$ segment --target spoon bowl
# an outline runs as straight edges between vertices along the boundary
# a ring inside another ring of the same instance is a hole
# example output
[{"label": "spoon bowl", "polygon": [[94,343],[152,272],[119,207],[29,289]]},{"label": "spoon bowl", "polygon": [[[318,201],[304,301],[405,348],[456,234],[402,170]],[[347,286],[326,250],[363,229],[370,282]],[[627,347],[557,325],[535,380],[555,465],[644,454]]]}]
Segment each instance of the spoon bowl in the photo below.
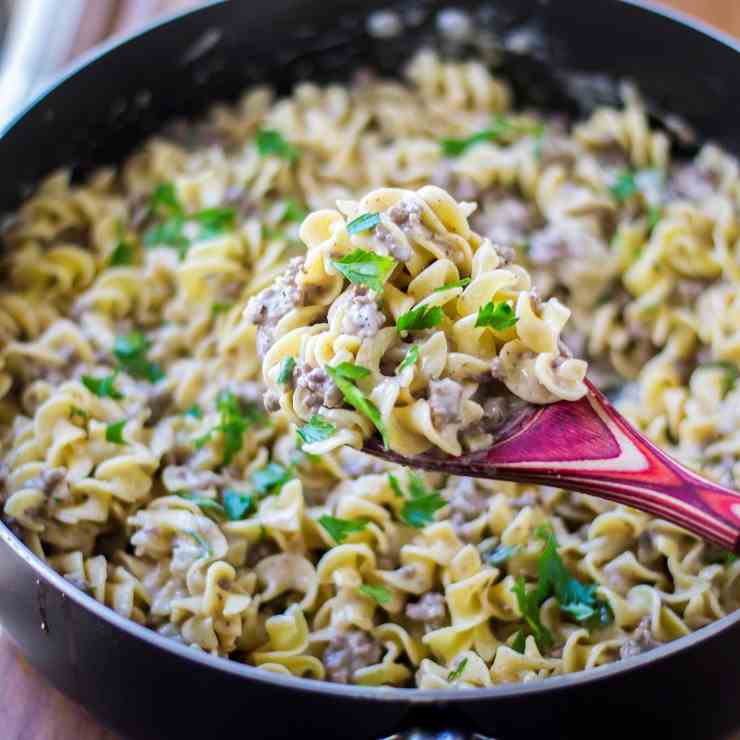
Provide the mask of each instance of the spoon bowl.
[{"label": "spoon bowl", "polygon": [[407,466],[457,475],[545,485],[568,489],[614,501],[664,518],[707,540],[733,552],[740,552],[740,493],[705,479],[668,456],[631,425],[599,390],[586,380],[590,392],[576,402],[562,401],[544,406],[531,406],[500,430],[492,447],[457,457],[431,452],[407,458],[383,447],[382,441],[374,437],[365,442],[364,452]]}]

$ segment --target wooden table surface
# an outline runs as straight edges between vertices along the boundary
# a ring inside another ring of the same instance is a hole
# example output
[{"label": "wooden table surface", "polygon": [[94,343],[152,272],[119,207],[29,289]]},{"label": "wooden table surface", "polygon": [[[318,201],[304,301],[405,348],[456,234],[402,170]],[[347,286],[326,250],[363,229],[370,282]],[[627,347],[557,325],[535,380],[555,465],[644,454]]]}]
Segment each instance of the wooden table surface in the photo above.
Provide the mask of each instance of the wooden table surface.
[{"label": "wooden table surface", "polygon": [[[42,677],[30,668],[8,637],[0,627],[0,739],[5,740],[124,740],[116,734],[105,729],[82,708],[48,685]],[[90,0],[96,11],[86,15],[86,21],[81,28],[75,46],[75,50],[78,54],[107,34],[115,31],[132,29],[160,13],[170,11],[178,7],[196,4],[196,0]],[[662,0],[662,4],[700,18],[728,33],[740,37],[740,0]],[[564,3],[571,0],[557,0]]]}]

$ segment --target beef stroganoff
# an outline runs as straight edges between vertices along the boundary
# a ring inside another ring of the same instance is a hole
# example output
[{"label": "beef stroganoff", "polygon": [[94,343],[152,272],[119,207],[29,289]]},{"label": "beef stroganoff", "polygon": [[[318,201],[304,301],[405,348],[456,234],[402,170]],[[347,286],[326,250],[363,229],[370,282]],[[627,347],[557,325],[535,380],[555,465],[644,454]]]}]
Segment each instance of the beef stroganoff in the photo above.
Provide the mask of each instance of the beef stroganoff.
[{"label": "beef stroganoff", "polygon": [[311,213],[301,225],[300,236],[307,248],[306,258],[296,258],[276,283],[250,300],[244,315],[257,326],[257,346],[264,355],[263,376],[269,390],[266,407],[283,411],[300,424],[298,435],[311,436],[303,450],[318,455],[345,444],[358,448],[369,435],[379,432],[388,448],[407,456],[427,451],[431,446],[453,455],[490,446],[495,432],[521,402],[542,405],[562,399],[577,400],[585,395],[586,362],[563,355],[559,338],[570,311],[554,296],[541,303],[525,269],[507,261],[509,246],[500,248],[470,230],[467,217],[476,211],[474,203],[458,203],[439,187],[427,186],[417,192],[387,188],[374,191],[357,202],[340,202],[345,214],[329,209]]},{"label": "beef stroganoff", "polygon": [[[203,123],[173,125],[115,170],[103,170],[77,185],[64,172],[47,179],[6,226],[6,274],[0,297],[1,478],[4,519],[21,540],[71,582],[120,614],[186,645],[279,673],[362,685],[475,688],[555,676],[629,658],[700,628],[739,607],[740,564],[668,522],[601,500],[552,488],[415,473],[327,442],[337,431],[351,444],[376,430],[372,419],[344,400],[350,385],[382,412],[387,402],[351,368],[337,385],[329,360],[370,368],[423,408],[425,423],[410,436],[418,446],[475,445],[476,423],[510,412],[477,402],[505,342],[567,362],[569,355],[585,358],[596,385],[621,389],[620,409],[661,447],[704,474],[734,486],[738,468],[738,408],[738,171],[736,159],[707,144],[693,161],[676,161],[663,132],[651,129],[637,95],[628,94],[623,109],[601,109],[579,124],[552,113],[514,112],[510,88],[479,62],[447,62],[426,51],[411,61],[404,84],[361,73],[349,86],[300,84],[289,97],[275,100],[268,89],[250,90],[235,107],[217,107]],[[336,255],[369,252],[381,284],[359,284],[347,276],[357,259],[335,272],[319,254],[327,239],[338,244]],[[505,301],[473,297],[473,285],[514,278]],[[395,328],[403,314],[421,322],[437,307],[443,312],[441,329]],[[535,345],[527,336],[522,310],[549,326]],[[390,352],[359,360],[357,350],[386,336]],[[461,412],[469,434],[444,434],[447,413]],[[515,384],[508,400],[548,401]],[[442,358],[445,372],[422,375],[421,369]],[[443,344],[461,354],[459,366],[447,362]],[[475,337],[486,363],[464,348]],[[294,331],[306,333],[304,348],[288,341]],[[571,378],[576,389],[584,366],[576,363]]]}]

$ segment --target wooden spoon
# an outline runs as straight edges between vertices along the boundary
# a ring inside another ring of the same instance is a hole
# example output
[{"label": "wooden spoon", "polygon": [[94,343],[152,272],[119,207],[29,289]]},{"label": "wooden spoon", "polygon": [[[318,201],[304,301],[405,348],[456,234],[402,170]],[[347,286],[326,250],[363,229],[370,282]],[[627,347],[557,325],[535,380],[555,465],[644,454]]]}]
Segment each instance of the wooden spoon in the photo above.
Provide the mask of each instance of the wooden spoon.
[{"label": "wooden spoon", "polygon": [[665,454],[634,428],[592,384],[588,382],[589,394],[576,402],[561,401],[547,406],[531,406],[497,435],[495,443],[488,449],[457,457],[431,452],[409,458],[384,449],[381,441],[374,437],[366,441],[364,452],[411,467],[458,475],[546,485],[573,490],[611,500],[657,515],[733,552],[740,552],[740,493],[702,478]]}]

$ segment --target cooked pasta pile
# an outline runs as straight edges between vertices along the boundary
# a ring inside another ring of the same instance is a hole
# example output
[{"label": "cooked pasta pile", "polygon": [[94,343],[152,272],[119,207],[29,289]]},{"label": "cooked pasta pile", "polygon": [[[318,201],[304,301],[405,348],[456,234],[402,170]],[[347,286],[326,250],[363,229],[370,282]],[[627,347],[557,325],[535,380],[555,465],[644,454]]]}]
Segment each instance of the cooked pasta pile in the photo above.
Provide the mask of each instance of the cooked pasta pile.
[{"label": "cooked pasta pile", "polygon": [[375,190],[357,202],[341,201],[342,212],[327,209],[310,214],[303,223],[299,233],[308,250],[305,258],[294,258],[285,274],[249,302],[244,315],[257,326],[257,347],[264,356],[263,373],[270,394],[265,405],[304,425],[297,430],[310,454],[322,454],[346,443],[359,450],[367,437],[379,432],[388,448],[405,455],[415,455],[433,447],[456,456],[466,450],[487,448],[518,402],[543,405],[562,399],[574,401],[586,395],[586,362],[563,355],[559,336],[571,313],[555,296],[541,304],[526,269],[507,261],[513,251],[510,246],[498,247],[470,230],[467,217],[475,211],[474,203],[458,203],[440,187],[426,186],[417,192],[390,188]]},{"label": "cooked pasta pile", "polygon": [[[275,405],[275,367],[268,362],[269,390],[262,384],[260,350],[277,355],[293,327],[263,322],[257,327],[243,314],[250,301],[282,274],[299,270],[331,233],[345,238],[347,220],[363,212],[385,212],[400,195],[416,191],[425,224],[434,212],[465,258],[436,254],[441,274],[424,275],[425,287],[472,278],[483,272],[514,274],[529,291],[524,272],[497,266],[502,257],[525,266],[545,307],[555,298],[574,312],[562,337],[602,388],[622,388],[621,407],[659,445],[706,474],[733,486],[739,473],[740,272],[737,161],[706,145],[693,162],[672,160],[663,132],[651,130],[637,96],[629,96],[623,109],[599,109],[586,121],[572,125],[564,116],[514,112],[508,85],[479,63],[449,63],[426,51],[413,59],[404,84],[362,73],[351,86],[300,84],[289,98],[274,100],[268,89],[254,89],[232,108],[217,107],[204,123],[175,125],[150,141],[118,170],[102,170],[80,185],[62,173],[49,178],[6,227],[5,281],[0,292],[0,422],[4,520],[33,551],[71,582],[120,614],[200,650],[275,672],[366,685],[481,687],[571,673],[635,655],[694,631],[736,609],[740,600],[740,564],[679,528],[625,507],[557,489],[422,474],[378,462],[351,448],[305,449],[313,441],[286,413],[268,416],[262,400]],[[383,293],[395,319],[429,294],[421,281],[422,265],[416,242],[393,258],[405,263],[408,276]],[[329,358],[357,358],[355,336],[322,347],[311,333],[312,350],[324,366]],[[436,293],[454,332],[455,313],[473,284]],[[448,330],[416,341],[421,362],[441,356],[432,343],[446,341]],[[378,190],[379,207],[341,205]],[[290,280],[279,279],[276,289],[293,306]],[[299,239],[299,226],[308,211],[320,211],[302,226],[309,253]],[[341,279],[327,271],[329,291],[341,292]],[[424,425],[418,445],[439,444]],[[344,243],[342,254],[366,242],[366,235]],[[361,416],[352,419],[363,435],[370,431]],[[454,202],[479,202],[476,212]],[[482,346],[496,336],[487,327]]]}]

